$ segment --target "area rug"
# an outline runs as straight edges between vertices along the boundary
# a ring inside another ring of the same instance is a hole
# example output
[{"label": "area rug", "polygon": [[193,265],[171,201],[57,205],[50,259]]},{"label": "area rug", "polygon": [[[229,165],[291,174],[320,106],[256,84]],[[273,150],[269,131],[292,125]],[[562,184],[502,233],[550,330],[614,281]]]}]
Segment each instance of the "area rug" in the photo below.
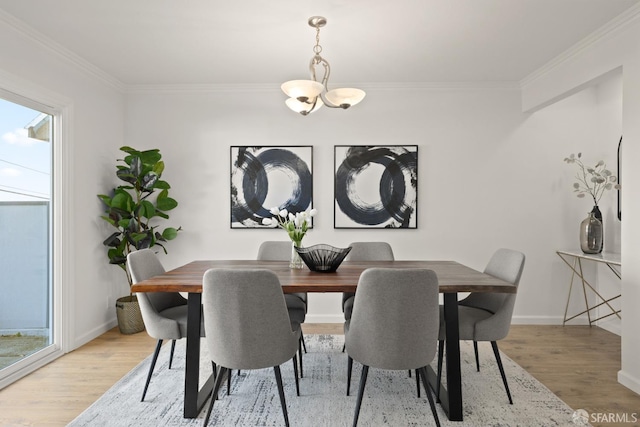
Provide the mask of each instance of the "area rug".
[{"label": "area rug", "polygon": [[[464,416],[464,422],[450,422],[438,404],[438,412],[442,426],[527,426],[574,426],[571,408],[504,354],[502,356],[514,403],[509,405],[490,345],[480,342],[481,372],[476,371],[472,344],[461,341],[461,357]],[[168,369],[168,345],[162,349],[145,401],[139,402],[150,361],[146,359],[126,375],[92,405],[68,425],[75,426],[202,426],[207,404],[197,419],[183,419],[182,414],[184,371],[184,339],[177,343],[172,369]],[[344,340],[343,335],[307,335],[306,340],[308,353],[304,355],[304,377],[300,381],[300,397],[296,396],[292,361],[281,366],[291,426],[348,426],[352,424],[361,367],[355,362],[350,397],[345,396],[347,355],[341,352]],[[370,368],[359,421],[359,426],[426,426],[435,425],[424,391],[419,399],[416,394],[415,378],[409,378],[406,371],[386,371]],[[227,396],[225,386],[216,401],[209,425],[216,426],[279,426],[284,425],[273,369],[263,369],[232,374],[231,396]],[[209,375],[211,370],[203,340],[201,362],[203,379]]]}]

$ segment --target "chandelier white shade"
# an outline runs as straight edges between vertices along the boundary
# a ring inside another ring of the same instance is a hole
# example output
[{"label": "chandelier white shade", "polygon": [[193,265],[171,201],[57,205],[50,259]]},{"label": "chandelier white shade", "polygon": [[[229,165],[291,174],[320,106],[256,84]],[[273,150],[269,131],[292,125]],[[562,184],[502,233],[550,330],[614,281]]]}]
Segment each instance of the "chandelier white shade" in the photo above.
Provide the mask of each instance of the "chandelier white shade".
[{"label": "chandelier white shade", "polygon": [[[364,99],[366,93],[362,90],[354,88],[339,88],[331,90],[326,93],[326,97],[332,104],[340,106],[342,108],[347,108],[357,104]],[[345,105],[345,107],[341,106]]]},{"label": "chandelier white shade", "polygon": [[306,100],[312,99],[318,97],[320,93],[324,90],[324,86],[320,83],[310,80],[292,80],[282,84],[281,88],[285,94],[291,98],[297,99],[306,98]]},{"label": "chandelier white shade", "polygon": [[[319,16],[314,16],[308,19],[308,24],[312,27],[316,28],[316,44],[313,49],[314,55],[310,62],[309,67],[311,76],[311,80],[296,80],[288,81],[282,84],[281,88],[285,94],[290,97],[285,102],[288,107],[292,110],[306,116],[310,113],[316,111],[324,105],[331,108],[339,108],[346,109],[361,102],[365,96],[365,91],[354,88],[341,88],[330,90],[326,89],[330,73],[330,64],[320,55],[322,48],[319,43],[319,36],[320,28],[327,24],[326,18]],[[316,75],[316,66],[321,65],[324,69],[324,74],[321,82],[318,82]]]},{"label": "chandelier white shade", "polygon": [[301,114],[306,115],[312,112],[314,112],[321,108],[323,104],[322,100],[317,96],[315,104],[311,104],[304,102],[299,101],[294,98],[290,98],[285,101],[286,105],[293,111]]}]

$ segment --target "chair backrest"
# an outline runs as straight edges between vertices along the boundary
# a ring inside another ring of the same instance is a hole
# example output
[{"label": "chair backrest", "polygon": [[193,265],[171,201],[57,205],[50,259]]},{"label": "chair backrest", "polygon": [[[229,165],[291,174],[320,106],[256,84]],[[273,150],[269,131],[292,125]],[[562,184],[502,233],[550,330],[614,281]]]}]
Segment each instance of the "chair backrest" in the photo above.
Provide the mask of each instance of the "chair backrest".
[{"label": "chair backrest", "polygon": [[212,360],[224,367],[231,369],[259,369],[278,365],[292,358],[297,349],[297,340],[292,329],[280,282],[276,274],[271,271],[262,269],[210,269],[204,274],[202,298],[204,310],[206,340]]},{"label": "chair backrest", "polygon": [[263,241],[258,250],[257,260],[268,261],[288,261],[291,257],[292,245],[291,241]]},{"label": "chair backrest", "polygon": [[[488,311],[494,314],[490,319],[477,323],[475,327],[475,336],[477,340],[495,341],[505,338],[509,331],[517,294],[493,293],[472,293],[458,304],[478,308]],[[498,250],[493,254],[485,269],[485,273],[518,286],[521,278],[525,262],[525,255],[517,251],[503,248]]]},{"label": "chair backrest", "polygon": [[[484,273],[518,286],[523,270],[526,256],[522,253],[514,250],[501,248],[497,250],[493,255],[485,268]],[[514,304],[516,294],[490,293],[472,293],[460,303],[460,304],[486,310],[492,313],[496,313],[507,302],[512,299]]]},{"label": "chair backrest", "polygon": [[392,248],[388,242],[353,242],[349,245],[352,249],[345,259],[347,261],[394,261],[394,256]]},{"label": "chair backrest", "polygon": [[[152,249],[142,249],[128,254],[127,259],[127,265],[134,284],[152,277],[162,274],[165,270]],[[184,305],[188,302],[179,293],[167,292],[147,292],[142,297],[148,299],[152,306],[153,310],[160,312],[168,308],[180,305]],[[141,301],[141,295],[137,295],[142,309],[145,302]]]},{"label": "chair backrest", "polygon": [[[263,241],[259,247],[258,251],[257,260],[262,261],[289,261],[291,257],[292,245],[292,241]],[[307,293],[292,293],[300,299],[306,304],[307,302]]]},{"label": "chair backrest", "polygon": [[361,273],[356,292],[353,313],[348,326],[346,345],[347,352],[354,360],[369,366],[384,369],[414,369],[426,366],[433,360],[437,346],[439,323],[438,280],[436,275],[432,270],[412,268],[405,269],[391,268],[370,268]]},{"label": "chair backrest", "polygon": [[514,250],[502,248],[497,250],[493,255],[485,268],[484,273],[488,274],[518,286],[522,274],[525,261],[525,255],[522,253]]}]

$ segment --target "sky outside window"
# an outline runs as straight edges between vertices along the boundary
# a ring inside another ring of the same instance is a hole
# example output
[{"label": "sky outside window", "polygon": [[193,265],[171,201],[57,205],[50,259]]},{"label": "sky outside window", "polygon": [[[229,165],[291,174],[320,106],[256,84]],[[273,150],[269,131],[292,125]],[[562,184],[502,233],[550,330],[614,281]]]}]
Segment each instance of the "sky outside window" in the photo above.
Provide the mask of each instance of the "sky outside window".
[{"label": "sky outside window", "polygon": [[0,201],[41,201],[50,199],[51,147],[50,138],[44,137],[50,141],[29,137],[27,126],[39,123],[43,117],[41,112],[4,100],[0,98]]}]

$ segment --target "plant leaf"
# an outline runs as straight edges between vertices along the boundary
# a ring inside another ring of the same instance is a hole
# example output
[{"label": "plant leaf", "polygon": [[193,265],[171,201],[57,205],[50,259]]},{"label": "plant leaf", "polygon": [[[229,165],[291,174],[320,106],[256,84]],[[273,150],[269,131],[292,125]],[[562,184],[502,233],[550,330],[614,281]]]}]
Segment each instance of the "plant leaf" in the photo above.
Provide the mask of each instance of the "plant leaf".
[{"label": "plant leaf", "polygon": [[152,203],[146,200],[145,200],[141,202],[141,203],[138,210],[138,215],[145,218],[149,219],[154,217],[156,214],[156,209]]},{"label": "plant leaf", "polygon": [[176,238],[178,233],[178,229],[171,227],[167,227],[162,233],[162,237],[167,240],[172,240]]},{"label": "plant leaf", "polygon": [[178,206],[178,202],[172,198],[168,197],[164,197],[166,198],[158,198],[157,203],[157,207],[159,210],[166,211],[173,209]]}]

